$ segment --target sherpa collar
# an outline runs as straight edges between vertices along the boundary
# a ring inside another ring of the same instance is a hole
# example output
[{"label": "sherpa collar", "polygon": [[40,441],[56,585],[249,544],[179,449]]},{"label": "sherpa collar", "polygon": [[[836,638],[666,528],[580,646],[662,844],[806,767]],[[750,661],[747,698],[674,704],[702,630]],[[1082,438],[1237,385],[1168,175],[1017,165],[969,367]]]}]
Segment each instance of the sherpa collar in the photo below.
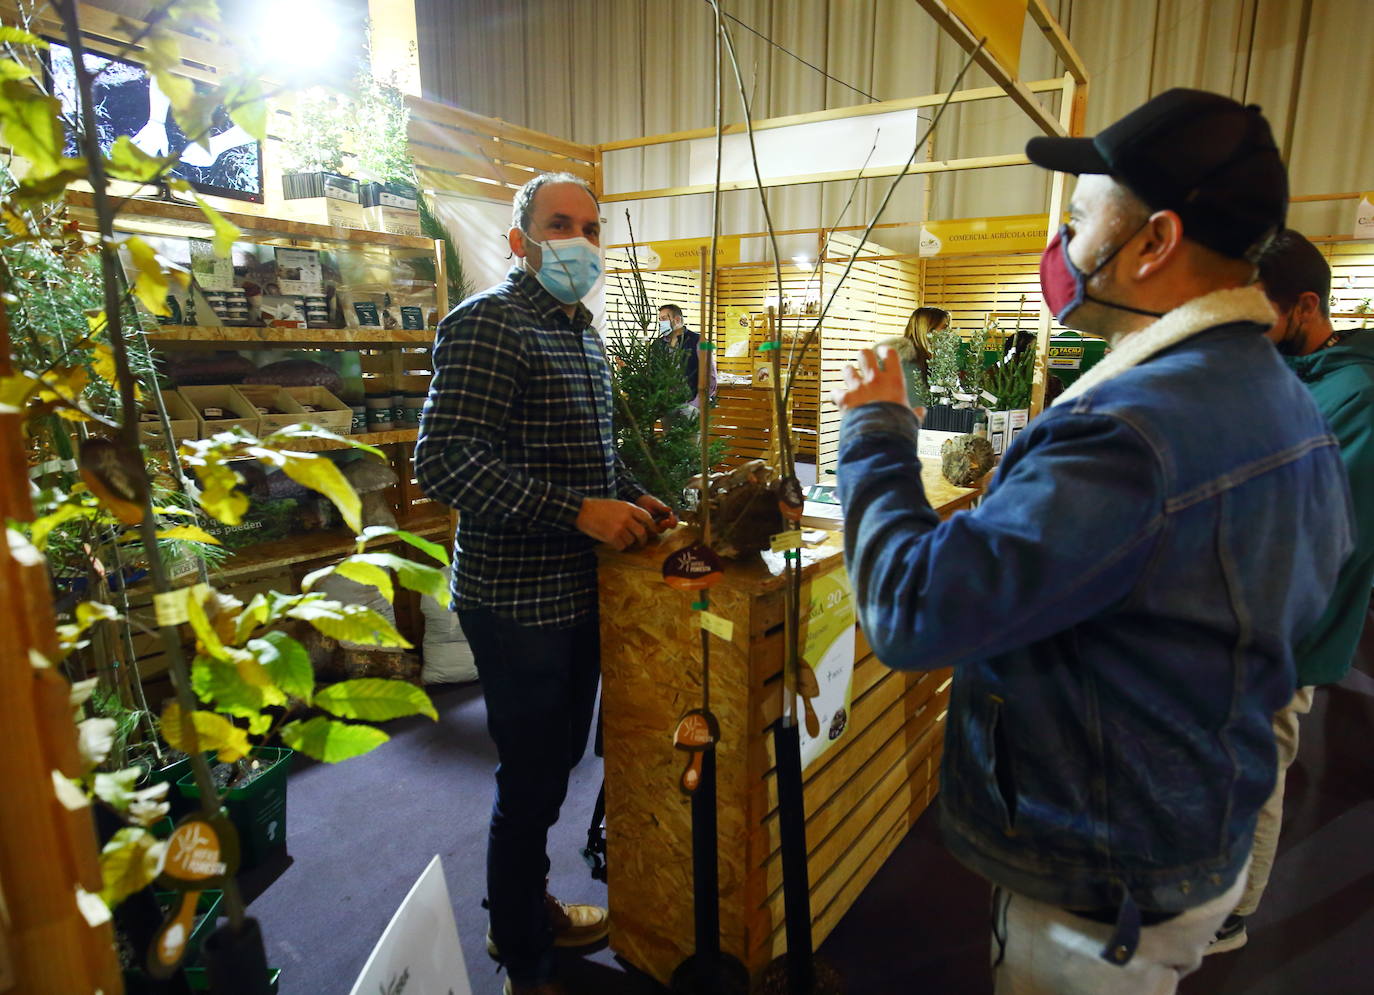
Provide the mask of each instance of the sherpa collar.
[{"label": "sherpa collar", "polygon": [[1172,310],[1156,321],[1130,336],[1061,394],[1053,404],[1059,404],[1084,393],[1141,363],[1158,353],[1210,328],[1242,321],[1271,325],[1275,317],[1274,309],[1260,289],[1254,286],[1217,290],[1192,300]]}]

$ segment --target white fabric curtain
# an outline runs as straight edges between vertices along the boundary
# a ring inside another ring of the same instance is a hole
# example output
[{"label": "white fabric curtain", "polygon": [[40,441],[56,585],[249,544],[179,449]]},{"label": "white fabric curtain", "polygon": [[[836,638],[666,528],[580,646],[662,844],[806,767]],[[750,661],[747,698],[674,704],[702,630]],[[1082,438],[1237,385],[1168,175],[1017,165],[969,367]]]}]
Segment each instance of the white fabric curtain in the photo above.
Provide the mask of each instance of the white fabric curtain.
[{"label": "white fabric curtain", "polygon": [[[1374,131],[1374,60],[1369,59],[1370,4],[1360,0],[1049,0],[1089,68],[1088,128],[1091,133],[1158,92],[1177,85],[1209,89],[1262,105],[1289,160],[1294,194],[1374,189],[1374,166],[1361,138]],[[714,122],[712,16],[705,0],[417,0],[425,96],[581,142],[594,143],[708,126]],[[940,92],[951,84],[964,56],[911,0],[721,0],[724,9],[839,79],[882,99]],[[864,98],[783,54],[737,25],[732,25],[742,69],[759,118],[864,103]],[[943,174],[930,181],[930,215],[940,218],[1039,213],[1047,206],[1047,177],[1032,166]],[[1008,100],[951,108],[933,136],[937,158],[1016,152],[1036,131]],[[774,190],[769,194],[776,224],[785,228],[864,223],[876,207],[887,181],[865,181],[842,220],[838,215],[851,190],[841,183]],[[631,204],[638,239],[696,236],[709,230],[709,196]],[[686,183],[686,149],[669,145],[617,156],[610,167],[616,188],[650,188]],[[1020,74],[1026,80],[1058,76],[1063,70],[1028,18]],[[758,231],[764,228],[755,193],[731,193],[722,202],[726,232]],[[1350,203],[1295,209],[1294,224],[1313,235],[1344,231]],[[926,180],[907,178],[884,221],[920,221]],[[611,240],[625,240],[622,205],[607,206]],[[726,65],[726,120],[740,121],[738,98]],[[904,250],[911,247],[899,228],[876,239]],[[990,84],[976,68],[965,77],[964,87]],[[784,252],[814,251],[814,243],[793,243]],[[854,148],[855,169],[868,150]]]}]

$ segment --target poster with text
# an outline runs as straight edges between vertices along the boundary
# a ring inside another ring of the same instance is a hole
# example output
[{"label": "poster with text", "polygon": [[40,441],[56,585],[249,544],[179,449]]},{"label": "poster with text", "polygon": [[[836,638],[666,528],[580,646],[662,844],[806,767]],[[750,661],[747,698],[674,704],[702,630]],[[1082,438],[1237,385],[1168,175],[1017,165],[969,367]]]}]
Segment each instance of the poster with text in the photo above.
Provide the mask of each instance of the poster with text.
[{"label": "poster with text", "polygon": [[811,737],[805,719],[805,706],[799,702],[800,734],[802,767],[804,771],[848,731],[850,722],[852,682],[856,639],[856,620],[850,583],[846,569],[841,567],[811,580],[803,592],[803,604],[808,607],[802,630],[802,658],[815,672],[817,695],[807,700],[818,721],[818,735]]},{"label": "poster with text", "polygon": [[472,995],[440,856],[436,855],[411,889],[383,933],[351,991],[351,995],[389,995],[403,992],[430,995]]}]

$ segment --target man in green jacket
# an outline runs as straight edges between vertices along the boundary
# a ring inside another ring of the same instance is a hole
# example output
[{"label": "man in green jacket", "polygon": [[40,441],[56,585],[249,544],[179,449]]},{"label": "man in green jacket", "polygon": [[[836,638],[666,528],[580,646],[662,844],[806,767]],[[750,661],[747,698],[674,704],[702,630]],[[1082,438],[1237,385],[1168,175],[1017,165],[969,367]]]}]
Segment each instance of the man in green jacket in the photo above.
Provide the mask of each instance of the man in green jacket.
[{"label": "man in green jacket", "polygon": [[1259,814],[1246,889],[1233,914],[1223,924],[1207,953],[1236,949],[1246,943],[1245,918],[1256,910],[1268,880],[1280,831],[1286,770],[1297,756],[1299,715],[1310,712],[1315,686],[1338,683],[1349,670],[1368,610],[1374,575],[1374,330],[1353,329],[1333,331],[1330,316],[1331,271],[1320,251],[1300,233],[1287,228],[1276,239],[1260,263],[1260,277],[1279,318],[1268,334],[1300,379],[1304,381],[1339,442],[1357,521],[1356,547],[1342,569],[1326,613],[1296,650],[1297,688],[1290,705],[1276,714],[1274,724],[1279,764],[1275,791]]}]

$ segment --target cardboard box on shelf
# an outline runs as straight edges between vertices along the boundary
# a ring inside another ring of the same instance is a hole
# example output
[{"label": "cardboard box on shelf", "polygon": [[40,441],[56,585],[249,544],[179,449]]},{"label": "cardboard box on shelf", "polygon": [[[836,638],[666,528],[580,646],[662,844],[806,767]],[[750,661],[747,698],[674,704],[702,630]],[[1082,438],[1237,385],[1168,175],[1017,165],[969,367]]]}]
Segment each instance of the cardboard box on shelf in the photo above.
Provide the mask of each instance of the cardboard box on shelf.
[{"label": "cardboard box on shelf", "polygon": [[239,391],[255,409],[260,420],[260,434],[266,434],[291,425],[309,423],[309,415],[297,400],[289,394],[285,388],[269,384],[243,384],[238,387]]},{"label": "cardboard box on shelf", "polygon": [[414,187],[397,183],[371,183],[363,185],[362,196],[364,209],[371,229],[375,231],[404,235],[421,235],[421,230],[417,202],[418,194]]},{"label": "cardboard box on shelf", "polygon": [[327,172],[300,173],[282,176],[284,199],[281,205],[285,216],[290,219],[337,227],[368,230],[367,216],[361,203],[360,183],[355,179]]},{"label": "cardboard box on shelf", "polygon": [[314,411],[305,410],[305,422],[343,435],[350,434],[353,414],[352,408],[328,390],[321,387],[311,386],[309,387],[285,387],[285,392],[304,408],[308,406],[319,410]]},{"label": "cardboard box on shelf", "polygon": [[[182,386],[178,392],[194,412],[199,426],[199,437],[204,439],[235,427],[241,427],[256,435],[260,430],[260,417],[254,405],[247,400],[237,387],[230,385]],[[207,416],[206,411],[218,411],[218,415]]]},{"label": "cardboard box on shelf", "polygon": [[[199,421],[196,413],[178,391],[174,390],[162,391],[162,398],[167,414],[173,439],[173,448],[183,440],[199,438]],[[167,448],[161,418],[140,423],[140,439],[143,444],[152,448]],[[156,408],[149,403],[143,409],[156,412]]]}]

